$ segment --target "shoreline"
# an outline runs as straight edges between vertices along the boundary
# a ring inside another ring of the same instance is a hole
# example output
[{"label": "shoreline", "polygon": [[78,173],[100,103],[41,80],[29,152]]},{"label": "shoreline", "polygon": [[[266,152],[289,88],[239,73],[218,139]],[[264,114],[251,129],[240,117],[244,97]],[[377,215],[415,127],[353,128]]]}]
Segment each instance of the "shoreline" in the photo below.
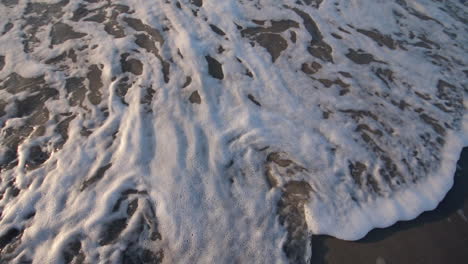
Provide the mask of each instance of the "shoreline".
[{"label": "shoreline", "polygon": [[313,236],[312,241],[312,248],[313,252],[311,263],[322,264],[348,263],[350,262],[364,264],[391,264],[396,263],[400,264],[409,263],[413,264],[422,263],[460,263],[463,259],[468,260],[468,220],[468,147],[464,147],[457,163],[457,169],[455,173],[453,186],[435,210],[425,212],[413,220],[405,221],[400,221],[387,228],[378,228],[371,231],[362,239],[355,241],[346,241],[323,235]]}]

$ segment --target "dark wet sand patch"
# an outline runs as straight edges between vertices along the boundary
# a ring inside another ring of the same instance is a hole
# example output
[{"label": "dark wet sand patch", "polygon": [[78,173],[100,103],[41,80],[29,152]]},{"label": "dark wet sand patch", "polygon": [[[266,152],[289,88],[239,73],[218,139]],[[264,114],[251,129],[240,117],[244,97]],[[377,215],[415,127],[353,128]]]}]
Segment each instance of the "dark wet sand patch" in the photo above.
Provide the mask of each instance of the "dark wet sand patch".
[{"label": "dark wet sand patch", "polygon": [[74,50],[75,49],[70,49],[70,50],[59,55],[46,60],[45,63],[48,64],[58,64],[64,61],[68,58],[69,59],[73,62],[76,63],[77,61],[77,56]]},{"label": "dark wet sand patch", "polygon": [[225,32],[218,27],[212,24],[209,25],[212,31],[221,36],[224,36],[225,34]]},{"label": "dark wet sand patch", "polygon": [[207,62],[208,66],[208,72],[212,77],[220,80],[224,79],[224,75],[221,63],[212,57],[208,55],[204,57],[205,58]]},{"label": "dark wet sand patch", "polygon": [[36,91],[43,87],[45,83],[44,76],[41,76],[29,78],[25,78],[20,75],[16,73],[11,73],[5,80],[1,86],[0,84],[0,90],[5,89],[9,93],[14,94],[28,90],[32,92]]},{"label": "dark wet sand patch", "polygon": [[15,228],[12,228],[10,229],[0,236],[0,250],[4,248],[7,245],[15,238],[20,235],[21,231],[19,229]]},{"label": "dark wet sand patch", "polygon": [[376,76],[390,89],[391,88],[390,84],[394,82],[394,74],[392,70],[388,69],[378,68],[375,72]]},{"label": "dark wet sand patch", "polygon": [[7,105],[8,104],[4,101],[0,99],[0,117],[2,117],[6,114],[5,109],[5,108]]},{"label": "dark wet sand patch", "polygon": [[110,16],[104,23],[104,29],[108,34],[113,36],[115,38],[122,38],[126,36],[125,32],[125,28],[119,23],[118,17],[123,14],[131,14],[130,9],[128,6],[118,4],[116,5],[107,5],[103,8],[106,8],[111,7]]},{"label": "dark wet sand patch", "polygon": [[[3,263],[13,263],[13,259],[15,259],[16,255],[14,254],[16,249],[20,246],[23,237],[24,229],[21,229],[21,230],[16,227],[9,229],[5,235],[1,237],[0,238],[0,243],[3,245],[0,245],[0,250],[1,254],[0,261]],[[7,239],[9,240],[7,244],[3,246],[4,242],[6,242],[7,241],[3,239]],[[19,263],[33,263],[31,262],[33,261],[29,262],[24,261]]]},{"label": "dark wet sand patch", "polygon": [[313,62],[309,63],[303,63],[301,66],[301,71],[307,74],[312,75],[318,72],[322,67],[322,65],[316,62]]},{"label": "dark wet sand patch", "polygon": [[436,133],[442,136],[445,136],[446,132],[444,128],[439,124],[437,120],[428,115],[424,113],[422,113],[421,115],[420,113],[420,118],[427,124],[431,126]]},{"label": "dark wet sand patch", "polygon": [[305,12],[297,8],[291,8],[295,13],[302,18],[304,26],[312,38],[309,46],[307,50],[312,56],[325,62],[329,62],[333,63],[333,58],[332,54],[333,50],[331,46],[326,43],[323,39],[323,36],[314,20]]},{"label": "dark wet sand patch", "polygon": [[[291,28],[299,28],[299,24],[295,21],[291,20],[270,20],[271,26],[267,27],[261,27],[263,26],[256,27],[252,27],[241,30],[241,35],[244,37],[254,36],[254,35],[262,33],[280,33],[285,31]],[[265,23],[256,22],[258,23],[256,24],[262,25]]]},{"label": "dark wet sand patch", "polygon": [[324,1],[322,0],[302,0],[303,3],[307,5],[311,6],[318,9],[320,6],[320,4]]},{"label": "dark wet sand patch", "polygon": [[120,60],[122,72],[127,72],[131,73],[135,75],[141,75],[143,71],[143,63],[140,61],[134,58],[132,58],[128,59],[128,58],[130,54],[126,53],[125,53],[121,55],[121,59]]},{"label": "dark wet sand patch", "polygon": [[351,34],[352,33],[346,30],[341,27],[337,27],[339,28],[337,29],[347,34]]},{"label": "dark wet sand patch", "polygon": [[189,76],[186,76],[186,79],[183,85],[182,84],[182,88],[185,88],[191,84],[192,80],[193,79]]},{"label": "dark wet sand patch", "polygon": [[85,256],[82,250],[82,246],[81,241],[77,240],[73,240],[75,241],[72,241],[66,245],[63,251],[63,257],[66,264],[72,263],[76,264],[80,263],[84,263],[85,259]]},{"label": "dark wet sand patch", "polygon": [[423,43],[424,43],[429,46],[429,49],[432,49],[434,46],[436,49],[440,49],[441,48],[440,45],[434,42],[429,39],[424,35],[419,35],[417,38]]},{"label": "dark wet sand patch", "polygon": [[13,28],[14,24],[10,22],[9,22],[5,24],[3,30],[1,34],[3,35],[7,33]]},{"label": "dark wet sand patch", "polygon": [[145,32],[150,35],[153,39],[154,41],[158,42],[161,46],[164,44],[164,40],[160,32],[156,29],[144,23],[140,20],[135,18],[129,17],[124,17],[123,20],[125,22],[132,28],[136,31],[141,32]]},{"label": "dark wet sand patch", "polygon": [[318,42],[320,43],[314,44],[312,45],[307,48],[307,51],[313,56],[325,62],[329,62],[333,63],[333,59],[332,54],[333,50],[332,47],[323,41]]},{"label": "dark wet sand patch", "polygon": [[337,39],[341,40],[342,38],[339,34],[335,33],[331,33],[331,37],[332,36]]},{"label": "dark wet sand patch", "polygon": [[355,131],[358,132],[364,131],[369,132],[373,134],[379,136],[377,137],[381,137],[383,136],[383,132],[381,130],[377,129],[373,129],[368,126],[370,125],[364,124],[360,124],[356,127]]},{"label": "dark wet sand patch", "polygon": [[118,22],[114,20],[110,20],[104,24],[104,30],[110,35],[111,35],[115,38],[122,38],[126,36],[124,27],[119,24],[118,23]]},{"label": "dark wet sand patch", "polygon": [[89,82],[89,87],[88,100],[94,105],[98,105],[101,101],[102,100],[101,96],[101,92],[100,90],[103,86],[102,79],[101,81],[102,70],[98,67],[100,66],[93,64],[95,65],[90,65],[88,68],[87,78]]},{"label": "dark wet sand patch", "polygon": [[5,66],[5,56],[1,55],[0,56],[0,71],[2,71],[4,66]]},{"label": "dark wet sand patch", "polygon": [[250,94],[247,95],[248,99],[258,106],[261,106],[260,102],[258,102],[254,96]]},{"label": "dark wet sand patch", "polygon": [[341,71],[340,70],[339,74],[346,78],[352,78],[352,75],[350,73]]},{"label": "dark wet sand patch", "polygon": [[192,93],[189,98],[189,101],[193,104],[201,104],[201,98],[197,90],[193,92]]},{"label": "dark wet sand patch", "polygon": [[50,154],[45,151],[42,150],[41,147],[36,145],[30,148],[29,151],[28,157],[26,161],[25,166],[28,170],[32,170],[37,168],[40,166],[49,159]]},{"label": "dark wet sand patch", "polygon": [[105,228],[101,235],[101,240],[99,241],[99,245],[102,246],[107,245],[113,243],[127,226],[127,218],[120,218],[107,223]]},{"label": "dark wet sand patch", "polygon": [[151,112],[152,111],[151,106],[154,96],[156,92],[151,85],[147,87],[146,87],[144,95],[141,100],[141,104],[145,104],[147,106],[146,109],[147,112]]},{"label": "dark wet sand patch", "polygon": [[84,83],[85,79],[84,77],[70,77],[65,80],[65,88],[67,92],[68,96],[68,99],[71,106],[82,105],[84,99],[87,91]]},{"label": "dark wet sand patch", "polygon": [[86,33],[75,32],[71,26],[67,24],[61,22],[57,22],[59,23],[54,24],[50,33],[51,40],[51,44],[52,46],[64,43],[65,41],[73,39],[78,39],[83,37],[87,35]]},{"label": "dark wet sand patch", "polygon": [[72,21],[76,21],[75,22],[80,20],[87,16],[90,12],[83,4],[79,4],[78,8],[73,11],[73,15],[71,19]]},{"label": "dark wet sand patch", "polygon": [[361,29],[357,29],[357,33],[358,32],[370,38],[374,41],[380,46],[385,46],[391,49],[396,49],[396,44],[395,42],[390,35],[385,35],[381,33],[377,30],[376,29],[370,30]]},{"label": "dark wet sand patch", "polygon": [[[287,41],[278,33],[284,32],[291,28],[299,28],[299,24],[295,21],[291,20],[274,20],[270,21],[271,25],[272,26],[264,27],[265,21],[259,21],[253,20],[253,22],[257,24],[263,26],[256,27],[252,27],[241,30],[241,36],[246,37],[254,41],[264,48],[265,48],[272,58],[272,62],[275,62],[280,55],[288,46]],[[295,41],[296,35],[292,30],[290,35],[293,43]]]},{"label": "dark wet sand patch", "polygon": [[143,34],[136,34],[135,37],[135,43],[142,48],[143,48],[148,52],[153,54],[154,56],[159,57],[159,51],[154,42],[148,35],[141,33]]},{"label": "dark wet sand patch", "polygon": [[314,20],[310,16],[310,15],[303,11],[297,8],[292,8],[293,11],[303,20],[303,24],[306,29],[310,35],[312,39],[308,48],[307,49],[310,54],[315,57],[325,62],[329,62],[333,63],[332,51],[333,51],[332,47],[324,41],[323,36],[317,25]]},{"label": "dark wet sand patch", "polygon": [[119,80],[116,86],[116,91],[115,91],[117,96],[120,97],[123,104],[128,105],[124,98],[127,93],[129,88],[131,87],[131,83],[129,82],[129,78],[130,77],[126,76]]},{"label": "dark wet sand patch", "polygon": [[105,14],[103,13],[99,13],[97,14],[96,14],[85,19],[83,20],[86,21],[87,21],[99,23],[103,23],[105,20]]},{"label": "dark wet sand patch", "polygon": [[254,78],[254,76],[250,69],[246,66],[244,64],[237,56],[236,59],[245,69],[245,70],[244,74],[249,77],[252,78]]},{"label": "dark wet sand patch", "polygon": [[263,48],[265,48],[272,58],[272,62],[275,62],[282,52],[283,51],[288,47],[287,42],[281,35],[268,33],[264,33],[256,36],[255,39]]},{"label": "dark wet sand patch", "polygon": [[144,33],[136,34],[135,37],[136,38],[135,43],[142,48],[143,48],[148,52],[153,54],[161,63],[163,76],[165,83],[169,83],[170,64],[166,61],[163,58],[160,54],[159,50],[155,43],[159,43],[160,47],[165,43],[159,31],[141,22],[140,20],[128,17],[125,17],[124,20],[135,30],[139,32],[143,31],[147,33],[147,34]]},{"label": "dark wet sand patch", "polygon": [[285,159],[281,158],[280,153],[276,152],[271,152],[267,157],[267,162],[273,162],[278,165],[282,167],[287,167],[292,164],[292,161],[288,159]]},{"label": "dark wet sand patch", "polygon": [[363,65],[365,64],[369,64],[372,62],[377,62],[379,61],[375,60],[373,55],[360,50],[349,49],[345,56],[352,61],[357,64]]},{"label": "dark wet sand patch", "polygon": [[36,110],[41,108],[48,99],[58,96],[58,91],[52,88],[43,88],[39,94],[33,95],[30,96],[22,100],[20,100],[16,101],[16,106],[17,110],[16,115],[18,117],[22,117],[31,115]]},{"label": "dark wet sand patch", "polygon": [[295,8],[291,9],[303,19],[303,24],[306,29],[311,36],[314,43],[317,43],[323,40],[323,36],[314,20],[305,12],[299,9]]},{"label": "dark wet sand patch", "polygon": [[254,76],[252,72],[248,69],[246,69],[245,74],[247,76],[251,78],[254,78]]},{"label": "dark wet sand patch", "polygon": [[[46,26],[53,23],[61,18],[64,13],[62,8],[70,2],[67,0],[63,0],[55,4],[37,3],[28,2],[24,11],[26,23],[21,26],[21,30],[24,30],[26,34],[22,34],[23,42],[23,50],[27,53],[32,52],[37,44],[40,43],[40,39],[36,37],[36,34]],[[76,34],[83,34],[71,31],[67,37],[67,30],[72,27],[62,22],[58,22],[55,27],[54,25],[50,33],[52,41],[49,48],[52,48],[55,44],[52,37],[65,33],[64,38],[76,38]],[[60,42],[65,41],[61,36],[60,36],[54,41]]]},{"label": "dark wet sand patch", "polygon": [[190,0],[190,2],[194,5],[198,7],[201,7],[203,4],[203,0]]},{"label": "dark wet sand patch", "polygon": [[335,85],[339,86],[343,88],[348,88],[349,86],[349,84],[345,83],[340,79],[338,78],[334,80],[325,79],[323,78],[324,79],[319,79],[317,80],[327,88],[329,88],[333,85]]},{"label": "dark wet sand patch", "polygon": [[1,3],[8,7],[12,7],[17,5],[19,0],[2,0]]},{"label": "dark wet sand patch", "polygon": [[297,35],[296,34],[294,31],[290,31],[290,39],[292,43],[296,43],[297,39]]}]

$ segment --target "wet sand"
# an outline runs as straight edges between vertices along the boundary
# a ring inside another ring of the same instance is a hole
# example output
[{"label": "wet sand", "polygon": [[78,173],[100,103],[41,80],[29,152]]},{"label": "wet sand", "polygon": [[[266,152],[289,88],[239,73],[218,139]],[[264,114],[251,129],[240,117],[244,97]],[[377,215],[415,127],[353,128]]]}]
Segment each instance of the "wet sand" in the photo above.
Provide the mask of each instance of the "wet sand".
[{"label": "wet sand", "polygon": [[458,167],[455,177],[454,185],[445,198],[434,211],[422,213],[416,220],[399,222],[391,227],[383,229],[376,229],[372,231],[364,238],[358,241],[345,241],[326,236],[315,236],[312,241],[313,255],[311,263],[318,264],[335,264],[348,263],[371,264],[417,264],[468,263],[468,158],[468,147],[465,147],[458,162]]}]

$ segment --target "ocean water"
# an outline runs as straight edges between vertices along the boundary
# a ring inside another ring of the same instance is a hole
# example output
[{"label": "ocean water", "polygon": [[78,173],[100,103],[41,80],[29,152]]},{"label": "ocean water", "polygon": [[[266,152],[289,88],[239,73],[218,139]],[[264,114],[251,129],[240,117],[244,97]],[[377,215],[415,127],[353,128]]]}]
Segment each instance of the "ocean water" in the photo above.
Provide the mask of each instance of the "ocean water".
[{"label": "ocean water", "polygon": [[408,220],[436,207],[452,185],[456,162],[463,146],[468,145],[468,106],[467,5],[466,1],[404,0],[236,0],[128,0],[114,1],[84,0],[0,0],[0,263],[310,263],[312,235],[325,234],[348,240],[360,239],[373,228],[389,226],[399,220]]}]

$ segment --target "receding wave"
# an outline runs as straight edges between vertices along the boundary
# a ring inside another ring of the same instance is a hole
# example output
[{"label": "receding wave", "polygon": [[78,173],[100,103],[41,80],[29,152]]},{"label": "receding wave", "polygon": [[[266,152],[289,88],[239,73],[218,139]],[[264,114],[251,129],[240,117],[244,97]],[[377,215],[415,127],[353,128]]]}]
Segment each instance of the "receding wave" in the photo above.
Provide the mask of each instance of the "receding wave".
[{"label": "receding wave", "polygon": [[263,0],[170,0],[136,1],[0,0],[0,263],[309,263],[311,252],[310,237],[315,234],[326,234],[349,240],[359,239],[374,227],[384,227],[434,208],[452,185],[456,162],[468,134],[467,100],[467,9],[465,1]]}]

